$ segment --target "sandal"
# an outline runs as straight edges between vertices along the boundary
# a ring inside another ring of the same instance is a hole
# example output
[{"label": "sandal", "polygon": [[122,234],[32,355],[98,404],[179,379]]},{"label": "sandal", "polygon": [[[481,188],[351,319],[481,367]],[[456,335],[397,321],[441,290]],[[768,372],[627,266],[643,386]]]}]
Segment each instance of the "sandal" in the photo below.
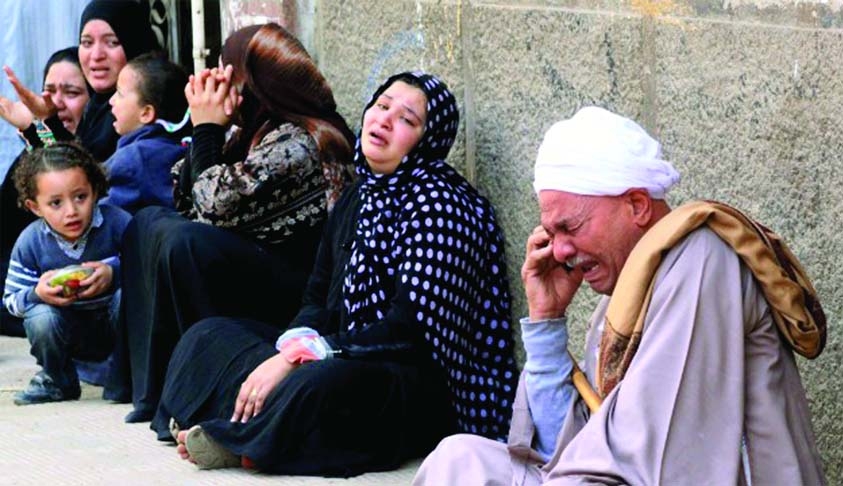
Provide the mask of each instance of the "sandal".
[{"label": "sandal", "polygon": [[209,469],[241,467],[241,458],[220,445],[209,436],[198,424],[189,429],[185,438],[185,446],[190,457],[200,469]]}]

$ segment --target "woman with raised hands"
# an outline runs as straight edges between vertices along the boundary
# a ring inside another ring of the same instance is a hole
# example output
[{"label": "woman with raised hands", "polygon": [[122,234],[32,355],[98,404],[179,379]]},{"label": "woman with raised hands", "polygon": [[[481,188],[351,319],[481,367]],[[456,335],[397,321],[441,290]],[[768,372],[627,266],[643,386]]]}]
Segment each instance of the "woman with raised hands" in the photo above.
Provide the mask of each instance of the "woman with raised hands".
[{"label": "woman with raised hands", "polygon": [[[132,401],[135,409],[125,418],[129,422],[149,421],[155,413],[171,353],[182,334],[199,319],[212,316],[239,316],[268,320],[276,317],[285,323],[296,313],[314,259],[325,218],[345,186],[351,181],[353,135],[336,111],[332,90],[300,42],[276,23],[245,27],[231,34],[223,46],[221,60],[225,67],[209,69],[191,77],[185,89],[194,128],[192,145],[187,158],[174,166],[176,212],[157,206],[137,212],[124,237],[123,262],[124,316],[118,329],[118,369],[106,390],[109,398]],[[226,131],[231,127],[234,134],[226,141]]]},{"label": "woman with raised hands", "polygon": [[329,218],[300,310],[283,334],[276,325],[238,318],[211,318],[196,324],[183,336],[172,357],[160,406],[152,425],[161,440],[177,438],[179,455],[203,468],[246,466],[268,473],[343,476],[398,467],[405,460],[425,454],[445,435],[465,430],[500,440],[506,438],[516,377],[503,237],[490,203],[444,161],[457,135],[458,113],[455,99],[444,83],[434,76],[415,72],[392,76],[378,89],[366,107],[354,158],[360,181],[345,191]]}]

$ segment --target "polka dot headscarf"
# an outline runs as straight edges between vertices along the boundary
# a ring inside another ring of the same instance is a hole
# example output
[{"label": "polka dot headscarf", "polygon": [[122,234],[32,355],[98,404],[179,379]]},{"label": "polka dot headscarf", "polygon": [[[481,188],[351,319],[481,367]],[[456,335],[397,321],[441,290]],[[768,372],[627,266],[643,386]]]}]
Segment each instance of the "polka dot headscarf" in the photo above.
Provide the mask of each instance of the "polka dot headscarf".
[{"label": "polka dot headscarf", "polygon": [[444,161],[456,137],[459,119],[456,100],[444,83],[430,75],[414,72],[393,76],[376,91],[366,109],[397,79],[408,76],[418,81],[427,98],[427,118],[422,139],[391,174],[375,174],[369,169],[358,139],[355,156],[356,168],[363,181],[361,192],[362,204],[344,284],[345,305],[350,319],[350,330],[400,318],[417,328],[414,332],[446,375],[454,409],[460,430],[501,440],[506,437],[517,378],[511,322],[510,298],[504,262],[504,242],[491,204]]}]

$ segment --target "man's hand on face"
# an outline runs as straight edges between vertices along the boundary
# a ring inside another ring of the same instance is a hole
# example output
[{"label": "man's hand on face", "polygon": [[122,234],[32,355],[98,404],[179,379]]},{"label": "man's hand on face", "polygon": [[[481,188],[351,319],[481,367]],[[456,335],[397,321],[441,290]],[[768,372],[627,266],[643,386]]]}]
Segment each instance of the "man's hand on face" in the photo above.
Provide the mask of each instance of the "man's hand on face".
[{"label": "man's hand on face", "polygon": [[580,269],[567,267],[563,262],[557,262],[553,255],[552,239],[542,226],[537,226],[527,240],[525,261],[522,267],[521,274],[527,299],[530,320],[535,321],[545,319],[562,317],[581,283],[583,276]]}]

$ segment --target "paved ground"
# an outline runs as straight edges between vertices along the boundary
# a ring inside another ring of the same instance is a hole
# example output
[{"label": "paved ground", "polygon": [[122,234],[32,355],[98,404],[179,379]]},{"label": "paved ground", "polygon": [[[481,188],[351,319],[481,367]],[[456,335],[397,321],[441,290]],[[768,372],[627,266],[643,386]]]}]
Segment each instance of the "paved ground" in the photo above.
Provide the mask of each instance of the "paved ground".
[{"label": "paved ground", "polygon": [[267,484],[312,486],[321,485],[408,485],[419,463],[412,463],[395,472],[368,474],[346,480],[342,479],[266,476],[239,469],[201,471],[191,464],[179,459],[173,446],[156,441],[147,424],[125,424],[122,419],[130,410],[131,406],[101,401],[101,388],[84,385],[81,399],[77,401],[19,407],[12,403],[12,393],[23,388],[37,369],[34,359],[28,353],[28,344],[25,339],[0,336],[0,485],[47,485],[156,484],[211,485]]}]

